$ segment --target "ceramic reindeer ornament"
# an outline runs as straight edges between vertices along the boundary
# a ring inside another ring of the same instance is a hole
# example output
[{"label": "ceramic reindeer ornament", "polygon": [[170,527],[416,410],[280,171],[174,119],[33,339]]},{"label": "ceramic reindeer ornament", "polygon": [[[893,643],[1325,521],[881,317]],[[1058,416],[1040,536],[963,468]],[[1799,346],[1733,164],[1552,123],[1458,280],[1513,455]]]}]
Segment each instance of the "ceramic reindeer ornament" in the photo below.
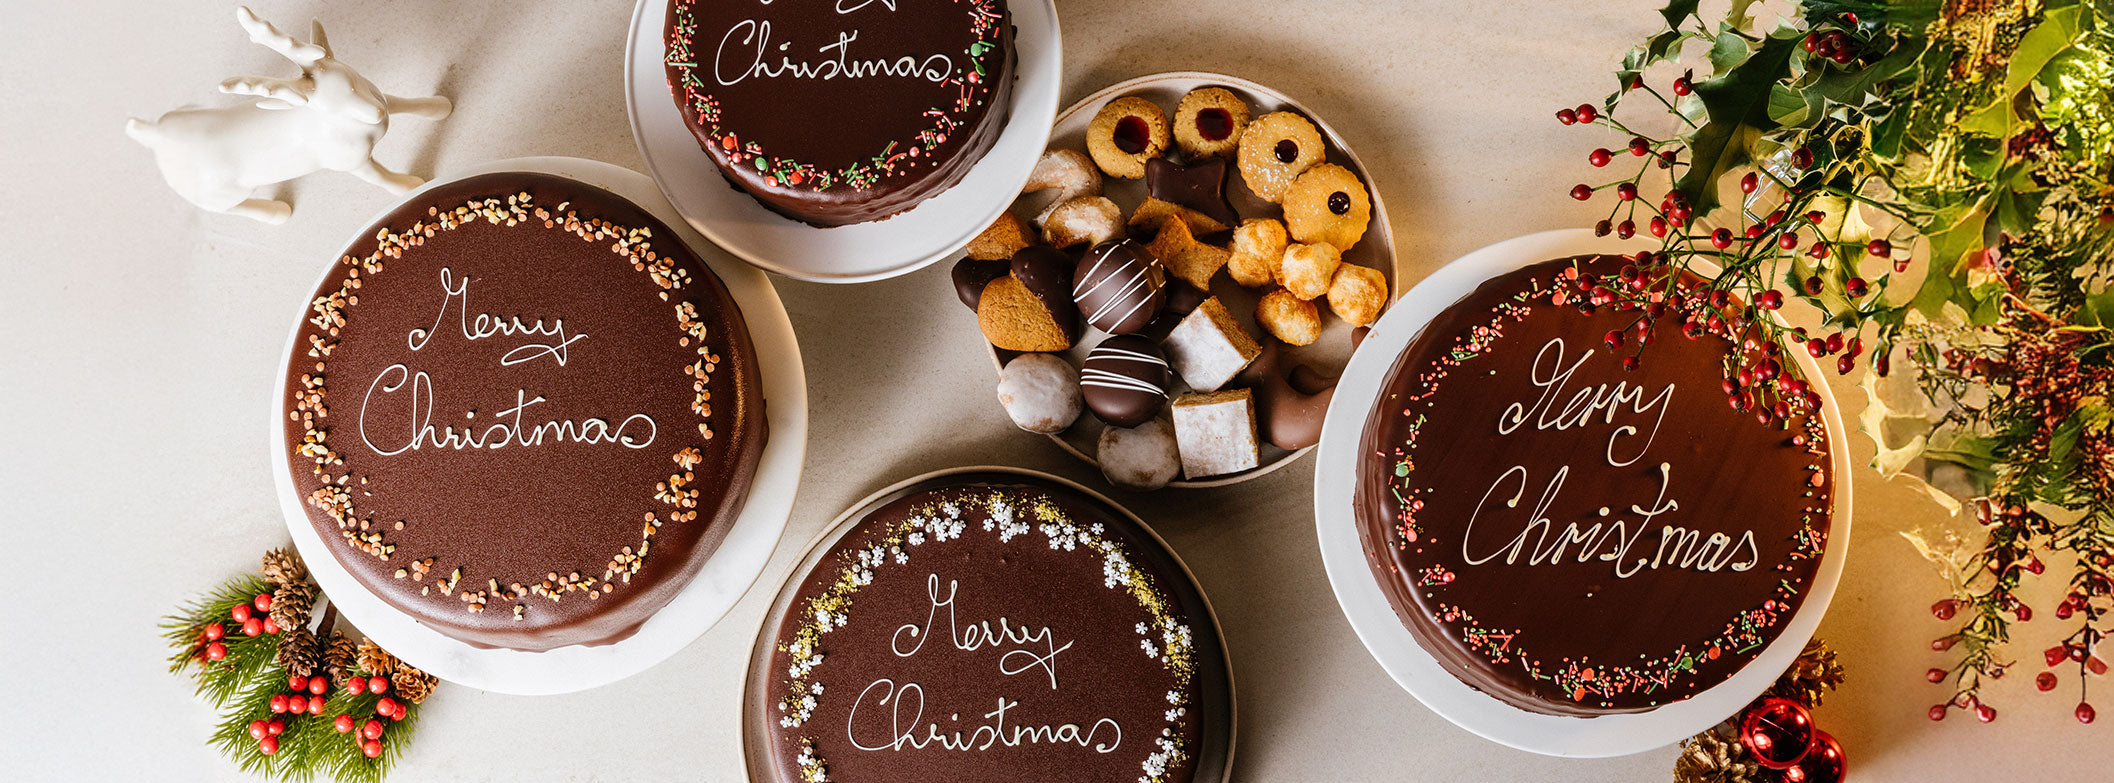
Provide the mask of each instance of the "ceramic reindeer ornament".
[{"label": "ceramic reindeer ornament", "polygon": [[349,172],[396,194],[422,185],[424,179],[388,170],[372,159],[373,148],[388,129],[390,116],[402,114],[437,120],[448,117],[453,105],[444,97],[404,98],[384,94],[354,70],[334,58],[320,22],[313,23],[310,42],[298,41],[244,7],[237,9],[237,20],[253,42],[275,51],[302,68],[299,79],[231,78],[218,86],[222,93],[259,97],[245,102],[217,108],[181,108],[150,122],[134,118],[127,121],[127,134],[153,151],[164,179],[185,199],[206,210],[241,215],[269,223],[282,223],[293,211],[287,202],[254,197],[255,189],[325,169]]}]

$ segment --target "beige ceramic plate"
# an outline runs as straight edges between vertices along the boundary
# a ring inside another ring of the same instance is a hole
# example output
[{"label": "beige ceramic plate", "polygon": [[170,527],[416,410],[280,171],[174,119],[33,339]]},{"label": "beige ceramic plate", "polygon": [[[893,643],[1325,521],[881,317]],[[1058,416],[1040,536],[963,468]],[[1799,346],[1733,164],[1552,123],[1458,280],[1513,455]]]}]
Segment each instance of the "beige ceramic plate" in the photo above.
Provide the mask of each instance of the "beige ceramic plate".
[{"label": "beige ceramic plate", "polygon": [[[1248,102],[1253,117],[1280,110],[1296,112],[1314,122],[1328,145],[1327,161],[1352,170],[1365,185],[1372,202],[1372,217],[1363,239],[1343,256],[1345,262],[1378,269],[1389,278],[1390,302],[1401,293],[1402,271],[1399,267],[1389,220],[1378,186],[1342,137],[1323,118],[1296,101],[1268,87],[1236,77],[1200,72],[1169,72],[1135,78],[1109,86],[1068,107],[1057,116],[1048,147],[1084,150],[1086,129],[1100,107],[1119,96],[1138,96],[1156,103],[1171,115],[1181,96],[1194,89],[1213,86],[1229,89]],[[1287,351],[1286,361],[1304,363],[1329,376],[1340,374],[1352,354],[1352,329],[1322,307],[1323,335],[1315,343]],[[1243,472],[1195,480],[1177,479],[1169,487],[1204,488],[1235,484],[1264,475],[1298,459],[1313,447],[1290,452],[1263,442],[1259,466]],[[1254,323],[1253,312],[1264,290],[1243,288],[1222,273],[1214,281],[1212,291],[1254,336],[1265,334]],[[1102,423],[1089,412],[1064,432],[1049,437],[1073,455],[1093,465]],[[1235,172],[1229,174],[1225,192],[1241,217],[1281,217],[1281,208],[1254,195]],[[1104,178],[1105,195],[1121,206],[1126,216],[1146,197],[1143,181]],[[1064,356],[1076,367],[1106,334],[1087,326],[1085,335]],[[1013,211],[1024,219],[1033,217],[1053,196],[1048,192],[1026,194],[1015,201]],[[995,370],[1016,354],[992,349]],[[1172,395],[1177,396],[1188,389],[1178,381]]]}]

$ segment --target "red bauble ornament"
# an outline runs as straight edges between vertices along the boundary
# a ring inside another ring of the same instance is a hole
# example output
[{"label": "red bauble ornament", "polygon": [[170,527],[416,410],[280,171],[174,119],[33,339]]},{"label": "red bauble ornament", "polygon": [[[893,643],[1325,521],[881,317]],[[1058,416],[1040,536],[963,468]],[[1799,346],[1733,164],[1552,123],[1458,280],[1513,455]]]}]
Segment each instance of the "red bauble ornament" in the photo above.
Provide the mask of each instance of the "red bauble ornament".
[{"label": "red bauble ornament", "polygon": [[1790,699],[1772,697],[1759,700],[1746,712],[1741,721],[1738,737],[1741,744],[1766,768],[1784,770],[1797,764],[1806,754],[1815,735],[1810,714],[1805,707]]},{"label": "red bauble ornament", "polygon": [[1840,783],[1846,775],[1846,761],[1840,744],[1830,735],[1822,731],[1814,730],[1811,737],[1810,747],[1803,758],[1794,766],[1783,770],[1783,780],[1787,783]]}]

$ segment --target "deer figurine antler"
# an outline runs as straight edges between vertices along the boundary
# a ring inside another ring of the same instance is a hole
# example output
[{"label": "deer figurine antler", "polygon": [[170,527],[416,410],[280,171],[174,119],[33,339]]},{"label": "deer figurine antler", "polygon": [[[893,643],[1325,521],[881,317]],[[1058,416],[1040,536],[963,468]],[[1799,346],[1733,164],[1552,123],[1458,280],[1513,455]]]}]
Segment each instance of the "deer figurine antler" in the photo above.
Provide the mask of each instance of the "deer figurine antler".
[{"label": "deer figurine antler", "polygon": [[302,69],[300,78],[237,77],[220,83],[221,92],[255,99],[223,107],[176,109],[151,122],[129,118],[126,133],[153,151],[165,180],[185,199],[205,210],[241,215],[269,223],[282,223],[293,211],[287,202],[253,197],[256,189],[324,169],[348,172],[397,194],[422,185],[423,178],[391,171],[372,159],[373,148],[386,132],[391,114],[440,120],[452,113],[452,103],[444,97],[406,98],[388,95],[333,56],[320,21],[313,23],[309,41],[296,40],[242,6],[235,15],[251,41],[276,52]]}]

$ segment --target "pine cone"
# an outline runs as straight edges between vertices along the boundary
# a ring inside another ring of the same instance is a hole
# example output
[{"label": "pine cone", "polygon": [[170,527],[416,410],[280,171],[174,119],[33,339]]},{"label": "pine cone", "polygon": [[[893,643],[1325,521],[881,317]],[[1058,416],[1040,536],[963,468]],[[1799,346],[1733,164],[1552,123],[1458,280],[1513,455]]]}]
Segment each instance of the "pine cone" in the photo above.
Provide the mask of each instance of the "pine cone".
[{"label": "pine cone", "polygon": [[274,660],[291,674],[306,677],[314,672],[319,662],[319,653],[315,638],[304,626],[282,630]]},{"label": "pine cone", "polygon": [[1680,743],[1681,751],[1674,768],[1673,780],[1677,783],[1760,783],[1761,769],[1738,743],[1713,729],[1694,736]]},{"label": "pine cone", "polygon": [[313,607],[315,591],[310,585],[304,582],[282,584],[274,592],[270,616],[274,624],[282,629],[305,628],[309,623]]},{"label": "pine cone", "polygon": [[360,668],[372,676],[389,677],[395,670],[397,663],[395,657],[369,639],[363,639],[357,649],[356,660]]},{"label": "pine cone", "polygon": [[331,680],[333,687],[342,688],[346,685],[358,661],[357,645],[340,632],[333,632],[322,656],[322,663]]},{"label": "pine cone", "polygon": [[269,581],[277,585],[301,584],[307,581],[308,573],[299,556],[289,549],[281,548],[268,551],[262,558],[260,572]]},{"label": "pine cone", "polygon": [[1814,639],[1808,643],[1799,656],[1773,686],[1769,694],[1792,699],[1810,707],[1819,706],[1827,692],[1837,688],[1844,679],[1844,671],[1835,654],[1822,640]]},{"label": "pine cone", "polygon": [[437,678],[433,676],[399,661],[394,672],[390,676],[391,682],[398,695],[414,704],[421,703],[429,696],[438,684]]}]

